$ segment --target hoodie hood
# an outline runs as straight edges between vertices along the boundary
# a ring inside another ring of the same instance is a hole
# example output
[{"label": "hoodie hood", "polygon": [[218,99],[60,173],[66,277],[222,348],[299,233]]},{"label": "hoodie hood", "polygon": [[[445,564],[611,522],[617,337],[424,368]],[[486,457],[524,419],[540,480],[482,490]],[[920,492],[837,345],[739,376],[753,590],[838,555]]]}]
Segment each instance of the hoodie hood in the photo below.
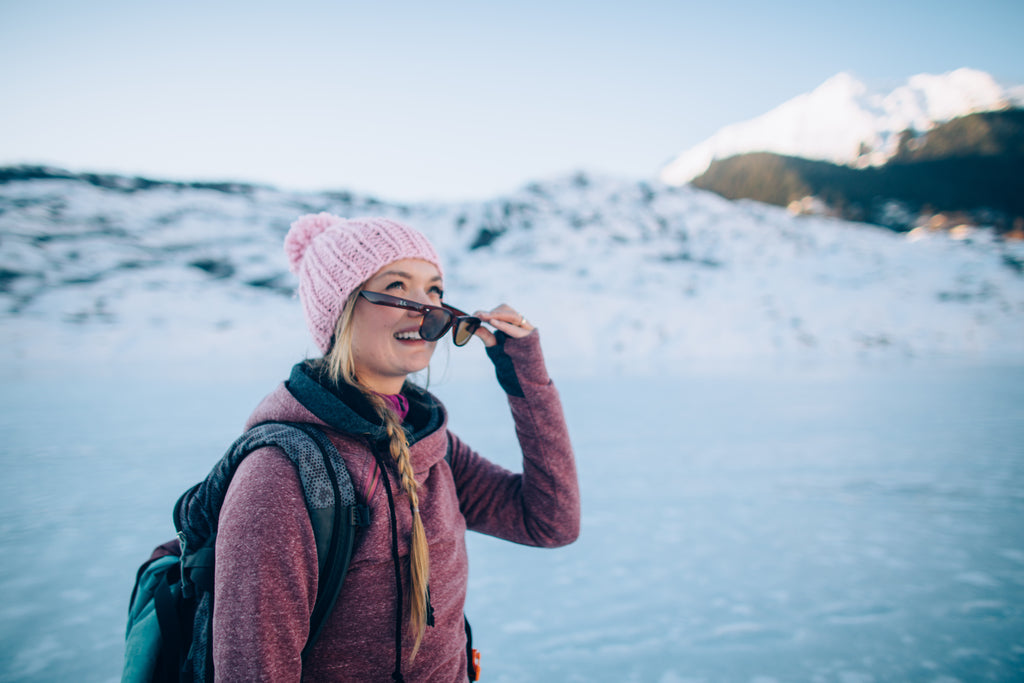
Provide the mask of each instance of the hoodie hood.
[{"label": "hoodie hood", "polygon": [[[318,366],[317,361],[304,361],[294,366],[288,380],[263,400],[248,419],[247,428],[263,422],[274,421],[307,422],[323,426],[387,452],[387,433],[382,421],[371,404],[360,390],[352,386],[334,384]],[[409,412],[403,425],[407,434],[414,469],[417,473],[426,471],[443,457],[445,450],[434,447],[434,439],[444,440],[447,415],[442,403],[427,391],[407,381],[400,392],[409,401]]]}]

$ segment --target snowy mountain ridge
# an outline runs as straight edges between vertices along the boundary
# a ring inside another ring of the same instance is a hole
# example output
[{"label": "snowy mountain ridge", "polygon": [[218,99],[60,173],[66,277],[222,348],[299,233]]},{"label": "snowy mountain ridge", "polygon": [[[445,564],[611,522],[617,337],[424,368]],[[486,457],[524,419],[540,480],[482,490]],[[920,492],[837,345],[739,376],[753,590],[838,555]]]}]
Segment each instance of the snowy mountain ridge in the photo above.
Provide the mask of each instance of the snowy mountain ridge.
[{"label": "snowy mountain ridge", "polygon": [[896,153],[901,132],[908,129],[921,133],[942,122],[971,113],[995,110],[1024,103],[1024,89],[1004,88],[985,72],[962,68],[942,75],[918,74],[890,92],[871,92],[865,83],[848,73],[836,74],[810,93],[800,94],[757,118],[726,126],[706,140],[680,154],[661,171],[661,180],[670,185],[682,185],[702,174],[714,160],[750,152],[769,152],[862,167],[883,164]]},{"label": "snowy mountain ridge", "polygon": [[[345,193],[295,193],[254,186],[203,187],[112,178],[98,184],[72,175],[10,180],[0,185],[0,325],[5,369],[61,360],[101,365],[129,360],[156,364],[188,362],[283,365],[313,352],[281,246],[289,224],[302,213],[325,210],[342,215],[385,215],[410,223],[430,236],[446,264],[446,298],[464,310],[487,309],[507,300],[541,328],[547,357],[565,373],[664,373],[701,365],[753,361],[931,357],[1024,358],[1024,244],[1000,241],[983,229],[959,239],[917,231],[909,238],[877,227],[817,217],[793,217],[784,210],[750,202],[732,203],[692,187],[676,188],[580,174],[530,185],[510,195],[479,203],[395,205]],[[485,366],[484,354],[451,349],[452,363]]]}]

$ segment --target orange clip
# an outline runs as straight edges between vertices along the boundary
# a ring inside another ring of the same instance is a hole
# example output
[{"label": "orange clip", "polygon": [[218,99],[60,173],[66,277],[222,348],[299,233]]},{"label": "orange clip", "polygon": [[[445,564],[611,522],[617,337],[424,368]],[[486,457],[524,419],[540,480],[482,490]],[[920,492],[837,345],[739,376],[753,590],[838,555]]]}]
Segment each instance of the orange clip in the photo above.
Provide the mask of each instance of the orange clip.
[{"label": "orange clip", "polygon": [[470,667],[471,674],[470,681],[480,681],[481,668],[480,663],[481,659],[481,655],[479,651],[475,649],[472,649],[472,661]]}]

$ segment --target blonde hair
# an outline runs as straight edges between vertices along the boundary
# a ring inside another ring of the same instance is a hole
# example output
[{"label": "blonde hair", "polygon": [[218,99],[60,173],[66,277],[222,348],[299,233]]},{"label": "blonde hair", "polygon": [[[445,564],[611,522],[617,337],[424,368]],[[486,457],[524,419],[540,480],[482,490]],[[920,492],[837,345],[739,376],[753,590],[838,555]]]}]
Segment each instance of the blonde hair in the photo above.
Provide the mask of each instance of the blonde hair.
[{"label": "blonde hair", "polygon": [[360,382],[355,371],[355,361],[352,351],[352,320],[360,287],[347,300],[335,327],[334,342],[324,358],[328,376],[335,383],[346,383],[359,389],[371,404],[383,422],[388,438],[390,455],[396,464],[402,488],[409,497],[412,514],[412,530],[410,544],[410,583],[409,587],[410,623],[416,638],[410,661],[416,657],[425,632],[428,608],[429,550],[419,509],[418,485],[415,481],[407,435],[397,414],[388,405],[383,398]]}]

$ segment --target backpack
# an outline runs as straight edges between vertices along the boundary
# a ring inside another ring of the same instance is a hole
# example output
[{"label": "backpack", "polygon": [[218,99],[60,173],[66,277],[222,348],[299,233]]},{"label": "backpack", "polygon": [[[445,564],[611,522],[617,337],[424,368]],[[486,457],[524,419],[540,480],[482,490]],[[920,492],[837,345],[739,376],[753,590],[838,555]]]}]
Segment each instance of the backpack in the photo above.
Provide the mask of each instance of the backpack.
[{"label": "backpack", "polygon": [[[351,560],[357,528],[369,526],[369,507],[358,502],[348,469],[331,441],[315,426],[303,423],[269,422],[254,426],[237,439],[205,479],[184,493],[175,504],[173,517],[177,538],[158,546],[138,570],[129,605],[122,683],[203,683],[213,680],[212,649],[212,625],[215,540],[220,509],[230,481],[243,458],[266,445],[279,447],[298,469],[317,548],[319,585],[310,621],[309,637],[302,653],[303,662],[314,646],[336,601]],[[472,645],[472,633],[468,620],[464,620],[467,642],[468,681],[480,680],[480,654]],[[379,481],[379,464],[374,467],[372,495]],[[451,436],[445,459],[451,465]]]},{"label": "backpack", "polygon": [[312,649],[335,603],[351,559],[357,528],[369,525],[369,507],[357,502],[351,478],[340,455],[327,437],[317,428],[308,424],[272,422],[255,426],[238,438],[205,479],[184,493],[176,503],[173,516],[178,539],[157,547],[138,571],[130,602],[122,683],[186,681],[200,683],[212,680],[212,634],[214,555],[218,517],[229,483],[239,464],[251,452],[270,445],[280,448],[297,468],[311,520],[316,545],[320,577],[316,599],[310,622],[309,638],[302,652],[303,661]]}]

